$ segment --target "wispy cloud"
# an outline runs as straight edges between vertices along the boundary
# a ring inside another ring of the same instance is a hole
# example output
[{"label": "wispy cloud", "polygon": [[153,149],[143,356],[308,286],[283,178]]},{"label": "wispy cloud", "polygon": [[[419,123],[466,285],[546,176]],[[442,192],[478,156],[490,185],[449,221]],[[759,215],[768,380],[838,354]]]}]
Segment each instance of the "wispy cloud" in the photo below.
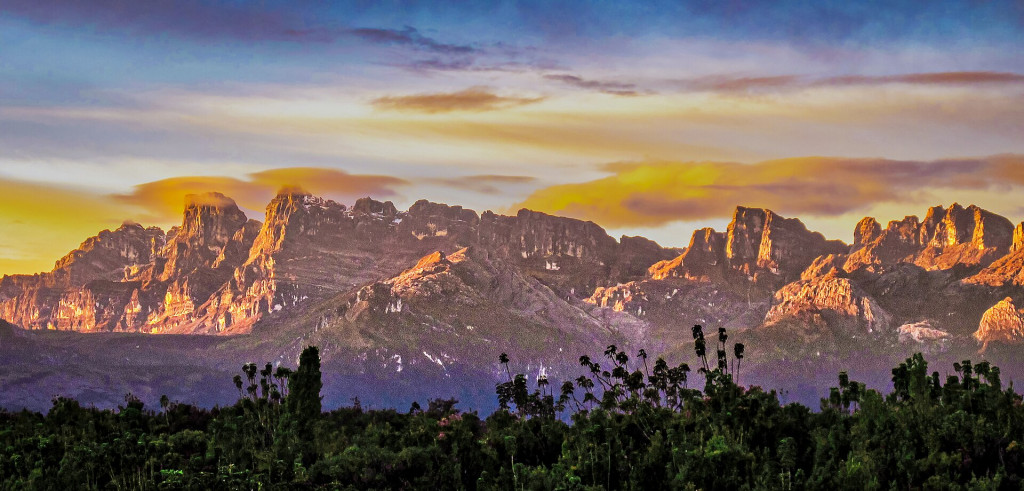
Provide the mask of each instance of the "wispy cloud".
[{"label": "wispy cloud", "polygon": [[[881,159],[849,159],[820,157],[774,160],[751,164],[723,162],[651,162],[610,164],[606,168],[611,176],[582,183],[553,186],[536,191],[518,206],[590,220],[609,227],[659,226],[678,221],[693,221],[726,217],[736,205],[770,208],[784,214],[821,216],[838,216],[882,203],[895,203],[929,198],[932,189],[942,189],[950,193],[985,190],[994,191],[1020,190],[1024,185],[1024,155],[1008,155],[985,158],[929,161],[904,161]],[[946,202],[948,195],[930,197],[939,202]]]},{"label": "wispy cloud", "polygon": [[560,82],[573,87],[615,95],[626,96],[633,96],[639,93],[635,84],[622,82],[586,79],[576,75],[568,74],[548,74],[543,77],[549,80]]},{"label": "wispy cloud", "polygon": [[423,35],[415,27],[406,26],[402,29],[364,28],[351,29],[349,33],[365,41],[378,44],[399,45],[409,46],[433,52],[445,54],[469,54],[479,51],[471,45],[444,43]]},{"label": "wispy cloud", "polygon": [[372,100],[373,105],[379,109],[418,112],[432,114],[459,111],[488,111],[530,104],[544,100],[540,97],[515,97],[498,95],[483,87],[472,87],[461,91],[446,93],[432,93],[403,96],[386,96]]}]

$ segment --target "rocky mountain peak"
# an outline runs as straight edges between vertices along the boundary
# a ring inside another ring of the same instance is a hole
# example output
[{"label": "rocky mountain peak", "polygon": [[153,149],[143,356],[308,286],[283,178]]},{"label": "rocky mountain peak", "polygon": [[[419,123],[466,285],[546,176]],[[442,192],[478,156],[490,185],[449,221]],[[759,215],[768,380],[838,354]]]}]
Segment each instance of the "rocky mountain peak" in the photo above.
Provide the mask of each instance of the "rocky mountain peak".
[{"label": "rocky mountain peak", "polygon": [[727,259],[738,263],[755,261],[759,255],[759,251],[765,224],[773,213],[769,210],[743,207],[736,207],[731,221],[727,228],[726,247],[725,251]]},{"label": "rocky mountain peak", "polygon": [[861,247],[871,242],[876,238],[881,235],[882,231],[881,225],[879,223],[874,217],[865,217],[857,223],[854,233],[854,247]]},{"label": "rocky mountain peak", "polygon": [[212,265],[238,230],[244,226],[248,220],[244,213],[239,209],[233,200],[219,193],[208,193],[200,195],[190,194],[186,196],[182,224],[173,238],[169,240],[162,254],[167,260],[159,279],[166,281],[195,270],[200,267]]},{"label": "rocky mountain peak", "polygon": [[222,243],[248,220],[232,199],[220,193],[211,192],[203,194],[190,194],[185,197],[185,205],[183,215],[183,221],[177,236],[182,240],[197,241],[194,245],[204,245],[208,243]]},{"label": "rocky mountain peak", "polygon": [[[965,208],[954,202],[946,212],[944,216],[935,229],[927,245],[937,247],[946,247],[969,243],[979,249],[996,248],[1000,250],[1005,254],[1012,242],[1013,224],[1005,218],[982,209],[975,205],[971,205]],[[925,225],[929,224],[927,219]],[[926,233],[926,229],[921,232]]]},{"label": "rocky mountain peak", "polygon": [[788,279],[796,276],[817,257],[824,254],[844,252],[848,247],[840,241],[828,241],[822,234],[809,231],[799,219],[783,217],[767,209],[737,207],[726,233],[726,258],[733,268],[752,277],[759,271],[769,273],[781,279]]}]

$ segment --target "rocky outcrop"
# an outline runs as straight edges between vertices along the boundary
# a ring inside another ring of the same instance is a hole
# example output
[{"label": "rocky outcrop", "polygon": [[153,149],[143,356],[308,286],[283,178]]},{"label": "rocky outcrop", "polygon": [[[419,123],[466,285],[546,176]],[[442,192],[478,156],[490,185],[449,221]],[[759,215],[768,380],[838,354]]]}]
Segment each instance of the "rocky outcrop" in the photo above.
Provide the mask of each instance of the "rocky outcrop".
[{"label": "rocky outcrop", "polygon": [[424,200],[419,200],[413,204],[405,215],[401,218],[397,228],[398,236],[413,237],[418,241],[433,241],[437,243],[451,242],[456,247],[460,248],[476,242],[480,222],[480,218],[475,211],[456,206],[434,203]]},{"label": "rocky outcrop", "polygon": [[1024,285],[1024,250],[1018,250],[1013,253],[1005,256],[997,260],[977,273],[963,280],[964,284],[975,285],[982,285],[994,287],[1007,287],[1020,286]]},{"label": "rocky outcrop", "polygon": [[681,251],[664,248],[655,242],[639,236],[620,236],[618,247],[610,268],[609,283],[615,283],[628,281],[645,276],[652,265],[676,256]]},{"label": "rocky outcrop", "polygon": [[642,277],[652,263],[675,256],[676,251],[666,249],[647,239],[624,237],[620,242],[608,235],[604,229],[592,222],[554,216],[524,209],[519,211],[514,217],[498,215],[488,211],[481,215],[477,237],[479,246],[524,269],[560,293],[584,298],[597,287]]},{"label": "rocky outcrop", "polygon": [[881,226],[874,217],[864,217],[856,226],[854,232],[854,239],[853,248],[860,248],[869,244],[882,234],[882,230]]},{"label": "rocky outcrop", "polygon": [[775,293],[775,303],[764,319],[765,325],[773,325],[785,320],[794,320],[827,326],[832,329],[847,333],[882,334],[891,333],[893,318],[877,301],[847,277],[845,273],[837,267],[841,262],[838,256],[830,255],[819,258],[805,271],[800,280],[786,285]]},{"label": "rocky outcrop", "polygon": [[553,258],[571,258],[573,262],[605,265],[615,254],[617,247],[616,241],[596,224],[569,218],[552,216],[544,213],[521,209],[515,217],[497,215],[491,212],[486,212],[482,215],[479,236],[480,244],[488,249],[535,262]]},{"label": "rocky outcrop", "polygon": [[950,340],[952,336],[948,332],[933,328],[930,321],[926,320],[902,325],[898,328],[898,340],[902,343],[935,344],[943,345]]},{"label": "rocky outcrop", "polygon": [[982,346],[982,350],[986,349],[990,343],[1020,344],[1024,339],[1024,309],[1018,309],[1013,300],[1007,297],[994,305],[986,311],[982,317],[977,330],[973,336]]}]

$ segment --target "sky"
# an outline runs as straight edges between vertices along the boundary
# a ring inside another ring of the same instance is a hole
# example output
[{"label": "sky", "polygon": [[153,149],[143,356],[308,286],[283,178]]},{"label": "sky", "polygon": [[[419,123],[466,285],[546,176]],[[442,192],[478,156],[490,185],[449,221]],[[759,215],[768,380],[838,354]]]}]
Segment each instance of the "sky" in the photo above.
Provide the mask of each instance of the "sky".
[{"label": "sky", "polygon": [[335,2],[274,2],[5,0],[0,3],[0,274],[43,272],[87,237],[128,220],[167,228],[179,222],[184,194],[219,190],[235,199],[250,217],[261,219],[266,204],[283,186],[296,186],[347,204],[362,196],[391,200],[401,209],[420,198],[509,214],[522,207],[594,221],[614,235],[644,235],[666,246],[684,247],[696,227],[724,229],[736,205],[766,207],[786,216],[798,216],[813,230],[850,242],[854,225],[864,215],[884,221],[926,212],[928,206],[973,203],[1019,222],[1024,219],[1024,1],[715,1]]}]

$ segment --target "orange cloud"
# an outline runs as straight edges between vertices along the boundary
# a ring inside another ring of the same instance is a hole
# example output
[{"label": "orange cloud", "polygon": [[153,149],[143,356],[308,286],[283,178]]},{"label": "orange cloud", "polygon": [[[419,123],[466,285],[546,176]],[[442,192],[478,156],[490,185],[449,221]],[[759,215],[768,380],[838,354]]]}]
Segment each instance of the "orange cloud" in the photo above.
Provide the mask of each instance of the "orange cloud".
[{"label": "orange cloud", "polygon": [[[784,214],[822,216],[838,216],[881,203],[928,199],[933,188],[957,191],[993,190],[1024,186],[1024,174],[1019,170],[1024,163],[1024,156],[1009,155],[982,159],[966,159],[925,162],[878,159],[851,159],[816,157],[775,160],[751,164],[724,162],[667,162],[619,163],[605,166],[613,175],[588,182],[553,186],[537,191],[517,206],[594,221],[608,227],[659,226],[678,221],[691,221],[725,217],[738,205],[770,208]],[[936,202],[948,202],[947,196],[933,197]]]},{"label": "orange cloud", "polygon": [[379,175],[357,175],[334,169],[300,167],[273,169],[250,174],[244,179],[220,176],[187,176],[170,178],[146,183],[135,186],[131,193],[112,195],[116,201],[141,207],[149,214],[147,218],[153,221],[163,222],[180,218],[185,195],[212,192],[220,192],[234,199],[241,208],[258,213],[264,209],[268,201],[283,187],[299,187],[313,194],[344,200],[350,200],[362,196],[389,197],[397,194],[395,188],[408,185],[408,181],[395,177]]},{"label": "orange cloud", "polygon": [[388,96],[375,99],[371,102],[376,108],[390,110],[417,112],[430,114],[460,111],[488,111],[530,104],[543,100],[543,98],[529,98],[501,96],[481,87],[473,87],[462,91],[447,93],[433,93],[404,96]]},{"label": "orange cloud", "polygon": [[795,75],[787,75],[752,77],[736,76],[708,76],[682,81],[681,85],[688,90],[719,92],[737,92],[803,89],[815,87],[838,86],[867,86],[888,84],[968,86],[1010,84],[1024,84],[1024,74],[1009,72],[975,71],[958,71],[956,72],[927,72],[877,76],[849,75],[819,78],[813,78]]}]

